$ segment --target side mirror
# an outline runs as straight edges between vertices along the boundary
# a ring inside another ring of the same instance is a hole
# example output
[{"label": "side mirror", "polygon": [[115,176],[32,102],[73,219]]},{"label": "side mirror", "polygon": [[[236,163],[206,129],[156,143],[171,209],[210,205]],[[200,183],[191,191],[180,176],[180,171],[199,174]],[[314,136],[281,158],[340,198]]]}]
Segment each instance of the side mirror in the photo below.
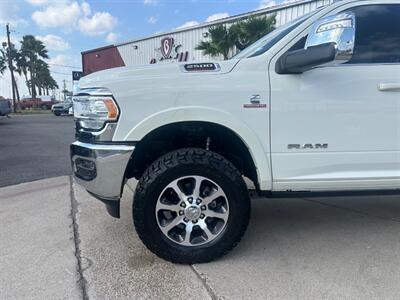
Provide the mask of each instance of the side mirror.
[{"label": "side mirror", "polygon": [[318,66],[332,62],[337,63],[344,63],[348,61],[352,58],[354,52],[355,32],[355,18],[354,14],[350,12],[346,12],[337,15],[326,17],[316,22],[311,29],[305,44],[305,49],[288,52],[279,59],[275,70],[279,74],[296,74],[304,72]]},{"label": "side mirror", "polygon": [[279,74],[300,74],[306,71],[311,69],[316,66],[324,64],[332,61],[335,59],[336,53],[335,45],[331,43],[310,47],[308,49],[304,49],[292,51],[286,53],[281,57],[279,59],[276,65],[276,72]]}]

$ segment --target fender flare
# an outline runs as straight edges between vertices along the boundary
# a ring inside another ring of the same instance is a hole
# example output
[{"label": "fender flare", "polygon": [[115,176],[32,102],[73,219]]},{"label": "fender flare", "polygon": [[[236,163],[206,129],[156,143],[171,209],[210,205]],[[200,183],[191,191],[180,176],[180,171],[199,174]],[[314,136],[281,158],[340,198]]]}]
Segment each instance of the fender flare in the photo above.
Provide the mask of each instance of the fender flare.
[{"label": "fender flare", "polygon": [[223,126],[232,131],[241,139],[248,149],[255,165],[258,179],[260,185],[260,189],[265,191],[272,189],[271,169],[266,150],[264,148],[258,137],[247,125],[231,114],[225,111],[204,107],[188,106],[186,107],[177,107],[161,111],[147,117],[130,130],[124,138],[127,141],[139,141],[154,130],[162,126],[179,122],[192,121],[208,122]]}]

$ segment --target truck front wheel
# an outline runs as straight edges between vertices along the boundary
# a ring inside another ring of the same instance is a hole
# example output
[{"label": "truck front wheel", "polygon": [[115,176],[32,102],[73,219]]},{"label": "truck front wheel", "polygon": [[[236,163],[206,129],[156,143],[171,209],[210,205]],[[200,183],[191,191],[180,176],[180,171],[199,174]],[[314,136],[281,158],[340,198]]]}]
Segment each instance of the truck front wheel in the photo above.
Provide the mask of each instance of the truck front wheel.
[{"label": "truck front wheel", "polygon": [[139,182],[134,196],[133,213],[134,223],[139,236],[148,249],[160,257],[172,262],[187,264],[209,262],[224,255],[234,248],[240,241],[248,225],[250,214],[250,202],[247,188],[240,173],[231,163],[221,156],[215,153],[195,148],[187,148],[172,152],[155,161],[145,172]]}]

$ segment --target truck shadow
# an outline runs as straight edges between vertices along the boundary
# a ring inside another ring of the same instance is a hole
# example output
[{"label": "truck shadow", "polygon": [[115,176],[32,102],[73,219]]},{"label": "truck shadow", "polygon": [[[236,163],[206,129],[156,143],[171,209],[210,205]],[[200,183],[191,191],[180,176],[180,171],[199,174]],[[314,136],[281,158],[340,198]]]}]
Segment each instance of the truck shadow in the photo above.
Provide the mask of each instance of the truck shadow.
[{"label": "truck shadow", "polygon": [[274,250],[279,257],[283,254],[296,257],[301,253],[312,252],[318,249],[319,254],[332,253],[332,249],[339,248],[343,251],[347,250],[352,251],[353,246],[362,247],[374,247],[378,244],[390,245],[399,248],[398,239],[398,233],[400,229],[400,196],[366,196],[360,197],[304,198],[282,199],[252,199],[252,215],[249,227],[243,240],[231,255],[232,258],[254,254],[256,252],[271,255]]}]

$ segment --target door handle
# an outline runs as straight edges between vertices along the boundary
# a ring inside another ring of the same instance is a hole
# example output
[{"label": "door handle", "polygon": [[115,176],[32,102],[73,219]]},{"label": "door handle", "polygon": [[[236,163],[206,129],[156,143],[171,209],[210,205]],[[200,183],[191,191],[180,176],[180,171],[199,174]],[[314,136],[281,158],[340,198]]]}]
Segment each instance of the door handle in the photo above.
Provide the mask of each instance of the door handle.
[{"label": "door handle", "polygon": [[379,91],[385,92],[386,91],[396,91],[400,92],[400,83],[380,83],[378,86]]}]

